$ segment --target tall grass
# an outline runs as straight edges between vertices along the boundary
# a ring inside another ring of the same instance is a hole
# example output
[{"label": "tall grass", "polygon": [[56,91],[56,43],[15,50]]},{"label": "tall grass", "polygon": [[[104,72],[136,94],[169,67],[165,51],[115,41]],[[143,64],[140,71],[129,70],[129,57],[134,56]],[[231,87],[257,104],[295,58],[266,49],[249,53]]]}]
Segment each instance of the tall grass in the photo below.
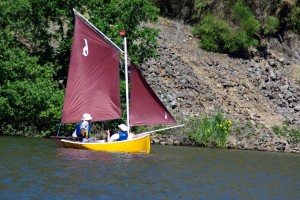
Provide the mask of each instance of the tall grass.
[{"label": "tall grass", "polygon": [[226,141],[227,137],[230,132],[230,128],[232,124],[231,120],[229,120],[225,119],[221,113],[217,113],[212,117],[205,117],[202,119],[195,119],[191,120],[188,127],[189,127],[187,132],[188,138],[194,141],[195,141],[196,145],[203,146],[215,146],[221,148],[227,147],[226,146]]}]

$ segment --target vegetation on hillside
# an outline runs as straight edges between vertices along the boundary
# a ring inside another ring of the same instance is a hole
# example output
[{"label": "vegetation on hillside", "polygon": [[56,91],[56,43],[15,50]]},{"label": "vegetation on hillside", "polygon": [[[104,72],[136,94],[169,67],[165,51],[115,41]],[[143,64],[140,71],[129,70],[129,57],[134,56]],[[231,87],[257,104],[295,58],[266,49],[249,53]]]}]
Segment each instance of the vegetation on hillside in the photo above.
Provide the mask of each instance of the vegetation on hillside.
[{"label": "vegetation on hillside", "polygon": [[234,0],[189,0],[185,1],[175,0],[155,0],[156,3],[161,9],[162,14],[177,18],[184,19],[185,22],[194,24],[194,34],[201,38],[199,46],[203,49],[214,52],[220,52],[233,54],[247,53],[249,47],[264,45],[262,41],[267,37],[282,37],[285,31],[290,30],[300,34],[300,0],[292,0],[288,1],[282,0],[268,0],[256,1]]},{"label": "vegetation on hillside", "polygon": [[215,146],[221,148],[222,148],[226,147],[227,137],[230,133],[232,123],[231,120],[225,119],[221,113],[216,113],[214,116],[210,117],[205,116],[203,119],[195,119],[190,121],[188,125],[187,136],[188,134],[189,139],[193,141],[197,146]]},{"label": "vegetation on hillside", "polygon": [[274,133],[280,136],[285,136],[283,137],[288,138],[289,143],[299,143],[300,141],[300,129],[293,128],[289,127],[287,123],[285,123],[281,126],[276,126],[276,125],[272,127]]}]

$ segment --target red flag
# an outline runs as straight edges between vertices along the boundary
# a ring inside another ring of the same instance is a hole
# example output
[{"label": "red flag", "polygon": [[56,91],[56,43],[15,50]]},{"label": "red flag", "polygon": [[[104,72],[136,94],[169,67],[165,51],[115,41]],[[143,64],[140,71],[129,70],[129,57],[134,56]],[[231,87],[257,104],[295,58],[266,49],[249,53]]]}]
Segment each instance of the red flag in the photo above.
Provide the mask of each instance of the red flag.
[{"label": "red flag", "polygon": [[119,33],[120,35],[125,36],[125,32],[126,34],[125,30],[120,30]]}]

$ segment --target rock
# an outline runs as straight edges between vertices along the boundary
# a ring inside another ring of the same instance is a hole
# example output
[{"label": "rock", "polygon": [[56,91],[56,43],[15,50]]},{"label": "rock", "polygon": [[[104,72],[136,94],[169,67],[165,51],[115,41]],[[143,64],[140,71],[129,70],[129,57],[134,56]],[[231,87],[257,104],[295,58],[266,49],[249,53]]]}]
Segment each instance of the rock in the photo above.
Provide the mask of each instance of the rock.
[{"label": "rock", "polygon": [[173,138],[169,138],[166,140],[166,144],[169,145],[173,145],[174,143],[174,142]]},{"label": "rock", "polygon": [[300,153],[300,149],[299,148],[295,148],[290,151],[293,153]]},{"label": "rock", "polygon": [[213,64],[211,60],[209,59],[204,59],[205,63],[209,65],[210,66],[214,65]]},{"label": "rock", "polygon": [[282,63],[283,63],[285,59],[285,58],[282,57],[277,60]]},{"label": "rock", "polygon": [[282,91],[286,91],[289,87],[289,85],[284,85],[280,87],[281,92]]},{"label": "rock", "polygon": [[257,149],[259,151],[267,151],[268,149],[266,147],[258,146]]},{"label": "rock", "polygon": [[297,113],[298,112],[300,111],[300,104],[296,106],[295,105],[294,109]]},{"label": "rock", "polygon": [[152,144],[159,144],[160,140],[157,138],[152,138],[151,141]]},{"label": "rock", "polygon": [[292,151],[292,149],[288,146],[286,146],[284,150],[284,152],[289,153],[293,152]]}]

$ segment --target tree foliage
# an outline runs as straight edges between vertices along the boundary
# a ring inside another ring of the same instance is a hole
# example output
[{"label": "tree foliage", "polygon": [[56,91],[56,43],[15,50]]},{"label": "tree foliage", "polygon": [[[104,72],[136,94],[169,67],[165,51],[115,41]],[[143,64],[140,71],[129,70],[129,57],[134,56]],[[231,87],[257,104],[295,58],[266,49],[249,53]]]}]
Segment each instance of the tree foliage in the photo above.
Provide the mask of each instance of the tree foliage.
[{"label": "tree foliage", "polygon": [[277,30],[280,22],[278,18],[274,16],[268,16],[263,26],[264,26],[263,31],[264,35],[269,35],[270,33],[270,35],[274,34]]},{"label": "tree foliage", "polygon": [[200,48],[202,48],[208,51],[219,52],[220,52],[224,51],[225,45],[225,36],[230,34],[230,28],[227,22],[223,20],[218,19],[212,15],[208,15],[206,16],[205,16],[201,23],[193,29],[193,33],[196,35],[200,36],[202,39],[200,44]]},{"label": "tree foliage", "polygon": [[118,32],[123,29],[127,32],[129,54],[132,61],[139,63],[150,57],[156,56],[156,38],[158,31],[143,25],[150,20],[156,20],[159,10],[153,6],[151,0],[68,0],[64,1],[58,0],[34,0],[1,0],[0,5],[0,64],[1,68],[0,93],[0,134],[21,135],[41,135],[46,136],[53,132],[60,121],[64,87],[68,69],[74,24],[74,17],[73,8],[79,11],[104,33],[110,37],[116,44],[122,47],[122,39]]},{"label": "tree foliage", "polygon": [[[184,19],[184,22],[189,22],[193,25],[197,24],[194,31],[201,39],[200,47],[206,50],[228,53],[246,52],[248,47],[258,45],[265,45],[260,43],[265,37],[278,37],[278,34],[283,35],[286,30],[291,30],[299,34],[300,32],[300,0],[294,0],[287,1],[283,0],[263,0],[259,1],[231,0],[195,0],[189,1],[167,0],[154,0],[155,4],[160,7],[163,14],[173,17]],[[216,23],[227,24],[230,28],[229,34],[225,33],[217,33],[215,30]],[[208,34],[204,35],[201,29],[209,29],[213,29],[208,32],[217,34],[213,36]],[[207,16],[213,16],[214,18],[211,25],[207,20]],[[201,25],[206,27],[199,29]],[[216,41],[221,41],[221,43],[217,43]]]},{"label": "tree foliage", "polygon": [[59,120],[62,101],[63,92],[58,88],[58,84],[52,79],[55,74],[54,68],[52,63],[47,63],[42,65],[38,63],[39,57],[28,54],[24,48],[18,47],[16,45],[17,43],[11,34],[4,31],[5,32],[0,32],[1,69],[0,82],[0,114],[1,124],[0,129],[2,134],[7,135],[34,135],[38,133],[43,135],[47,135],[55,128],[55,124]]},{"label": "tree foliage", "polygon": [[291,26],[295,32],[297,32],[300,36],[300,0],[297,0],[294,7],[292,8],[291,13],[290,22],[291,20]]},{"label": "tree foliage", "polygon": [[208,51],[218,52],[235,53],[242,52],[246,52],[248,48],[254,45],[258,45],[258,41],[255,37],[258,32],[260,25],[259,21],[255,17],[253,13],[245,5],[242,1],[237,1],[233,6],[231,12],[230,19],[224,20],[217,17],[213,15],[206,15],[198,26],[194,26],[193,32],[201,38],[200,47]]}]

